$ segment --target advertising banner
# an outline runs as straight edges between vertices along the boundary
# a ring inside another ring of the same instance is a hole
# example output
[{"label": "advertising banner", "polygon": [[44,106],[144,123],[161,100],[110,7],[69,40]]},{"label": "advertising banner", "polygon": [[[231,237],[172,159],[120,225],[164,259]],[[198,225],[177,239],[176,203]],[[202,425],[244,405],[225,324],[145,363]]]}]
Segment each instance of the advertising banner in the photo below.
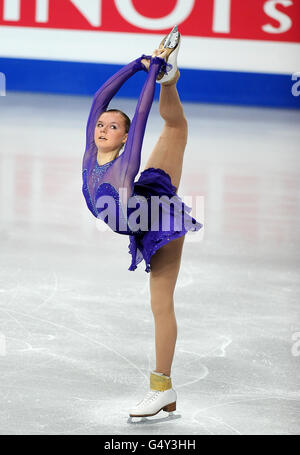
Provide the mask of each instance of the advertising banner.
[{"label": "advertising banner", "polygon": [[[50,87],[46,79],[38,90],[79,93],[91,93],[96,87],[88,82],[79,87],[74,80],[70,83],[71,72],[79,65],[82,76],[93,73],[97,64],[97,78],[101,67],[104,76],[110,71],[144,53],[151,53],[166,33],[177,23],[183,37],[179,60],[180,67],[184,70],[186,85],[182,81],[184,99],[210,102],[231,102],[275,105],[297,106],[300,98],[291,95],[292,79],[300,70],[300,0],[163,0],[154,0],[150,2],[142,0],[0,0],[0,71],[6,75],[7,89],[34,90],[34,85],[42,70],[55,74],[59,70],[65,77],[53,81]],[[26,74],[31,71],[33,77],[18,82],[12,72],[15,65],[22,67]],[[201,81],[206,90],[195,87],[192,94],[187,88],[195,81]],[[124,96],[136,96],[130,89]],[[245,84],[249,87],[246,93],[244,88]]]}]

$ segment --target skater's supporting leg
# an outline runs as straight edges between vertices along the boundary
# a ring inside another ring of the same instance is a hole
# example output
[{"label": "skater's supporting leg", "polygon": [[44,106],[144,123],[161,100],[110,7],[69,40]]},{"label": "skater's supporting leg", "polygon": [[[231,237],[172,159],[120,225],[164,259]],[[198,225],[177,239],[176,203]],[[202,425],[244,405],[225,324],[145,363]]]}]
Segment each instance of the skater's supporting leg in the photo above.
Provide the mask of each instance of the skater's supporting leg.
[{"label": "skater's supporting leg", "polygon": [[174,291],[180,267],[183,246],[185,235],[173,240],[159,249],[152,257],[150,262],[151,266],[150,279],[151,307],[155,323],[156,371],[163,373],[168,376],[170,376],[177,335],[177,326],[174,308]]}]

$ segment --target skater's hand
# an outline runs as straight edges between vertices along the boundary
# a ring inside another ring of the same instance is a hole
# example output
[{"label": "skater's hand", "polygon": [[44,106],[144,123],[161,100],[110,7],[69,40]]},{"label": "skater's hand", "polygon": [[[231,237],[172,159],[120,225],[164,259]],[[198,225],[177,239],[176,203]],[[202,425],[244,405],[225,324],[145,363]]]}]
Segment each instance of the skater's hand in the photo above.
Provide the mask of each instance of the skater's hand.
[{"label": "skater's hand", "polygon": [[144,66],[145,66],[147,70],[149,70],[150,64],[150,59],[143,58],[141,61]]},{"label": "skater's hand", "polygon": [[152,58],[154,57],[158,57],[164,59],[166,57],[167,53],[167,49],[163,48],[158,48],[160,49],[156,49],[153,51]]}]

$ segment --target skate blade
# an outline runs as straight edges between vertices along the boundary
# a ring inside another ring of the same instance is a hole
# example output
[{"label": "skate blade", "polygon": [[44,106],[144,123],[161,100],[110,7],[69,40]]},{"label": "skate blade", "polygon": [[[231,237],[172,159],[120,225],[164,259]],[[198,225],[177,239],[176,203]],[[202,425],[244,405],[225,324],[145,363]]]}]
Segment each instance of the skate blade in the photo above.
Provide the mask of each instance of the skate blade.
[{"label": "skate blade", "polygon": [[[160,48],[171,48],[171,49],[175,48],[178,42],[179,34],[177,25],[175,25],[169,34],[165,37],[164,38],[160,44]],[[175,44],[171,45],[172,41],[173,35],[175,35]]]},{"label": "skate blade", "polygon": [[132,417],[146,417],[153,416],[157,414],[162,410],[163,410],[169,413],[169,415],[173,415],[173,411],[177,410],[176,409],[176,402],[174,402],[164,406],[156,412],[151,414],[142,414],[144,415],[137,414],[139,415],[131,414],[130,412],[129,416]]}]

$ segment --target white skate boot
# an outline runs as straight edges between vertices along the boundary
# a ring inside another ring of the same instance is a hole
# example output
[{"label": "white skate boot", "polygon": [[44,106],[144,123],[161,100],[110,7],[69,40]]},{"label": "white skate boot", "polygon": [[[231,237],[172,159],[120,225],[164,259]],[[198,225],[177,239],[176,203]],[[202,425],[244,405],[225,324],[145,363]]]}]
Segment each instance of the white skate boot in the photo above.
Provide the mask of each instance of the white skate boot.
[{"label": "white skate boot", "polygon": [[171,378],[160,373],[154,372],[150,372],[150,391],[146,395],[143,400],[138,403],[134,408],[130,409],[129,413],[130,417],[143,417],[156,415],[159,411],[163,410],[167,412],[173,412],[176,408],[177,393],[172,387]]},{"label": "white skate boot", "polygon": [[[160,44],[159,49],[167,49],[167,54],[165,58],[167,64],[167,73],[163,72],[159,74],[157,78],[157,82],[164,85],[170,85],[174,83],[179,79],[180,73],[177,66],[177,58],[181,42],[181,36],[178,30],[177,24],[175,25],[171,32],[164,38]],[[171,68],[168,72],[168,65],[171,65]]]}]

